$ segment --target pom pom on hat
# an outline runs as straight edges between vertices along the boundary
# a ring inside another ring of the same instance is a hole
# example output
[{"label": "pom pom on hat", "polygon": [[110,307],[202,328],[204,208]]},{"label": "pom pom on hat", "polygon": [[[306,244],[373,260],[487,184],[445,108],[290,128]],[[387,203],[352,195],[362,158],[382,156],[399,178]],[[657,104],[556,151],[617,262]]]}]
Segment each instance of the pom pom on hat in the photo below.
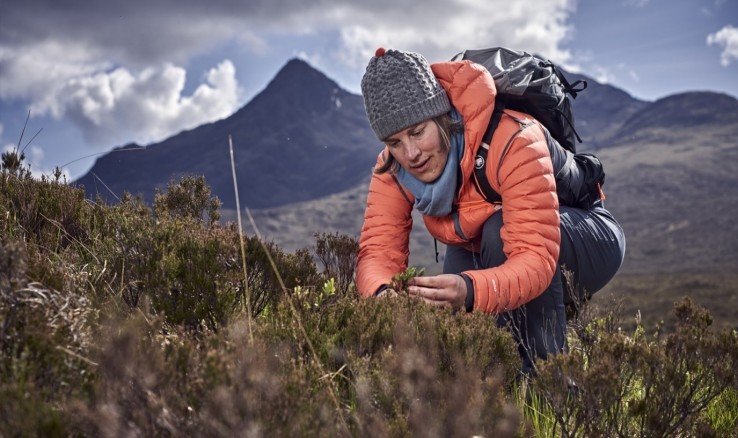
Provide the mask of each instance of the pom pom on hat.
[{"label": "pom pom on hat", "polygon": [[386,51],[383,47],[380,47],[376,50],[375,55],[376,57],[380,57],[384,55]]}]

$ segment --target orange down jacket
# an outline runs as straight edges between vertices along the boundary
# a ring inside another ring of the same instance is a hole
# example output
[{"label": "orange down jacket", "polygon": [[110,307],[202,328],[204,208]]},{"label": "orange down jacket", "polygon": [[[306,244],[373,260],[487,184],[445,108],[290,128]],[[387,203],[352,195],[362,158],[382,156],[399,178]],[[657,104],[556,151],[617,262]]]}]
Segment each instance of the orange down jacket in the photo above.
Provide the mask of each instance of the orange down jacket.
[{"label": "orange down jacket", "polygon": [[[493,111],[496,91],[493,79],[485,68],[469,61],[432,64],[432,71],[447,92],[451,103],[463,117],[465,149],[460,165],[462,176],[454,202],[456,213],[443,217],[422,217],[431,236],[448,245],[458,245],[479,253],[483,223],[491,216],[501,210],[503,214],[501,237],[507,261],[501,266],[463,272],[472,279],[474,287],[474,309],[494,313],[516,308],[539,296],[551,282],[559,253],[560,240],[558,202],[552,165],[542,127],[539,123],[524,113],[506,110],[492,139],[486,165],[486,171],[489,183],[502,197],[501,205],[488,203],[478,191],[473,180],[474,159]],[[410,191],[403,188],[390,173],[373,174],[370,183],[357,263],[356,282],[360,294],[365,297],[372,296],[382,285],[389,284],[393,275],[406,269],[409,255],[409,235],[412,225],[411,213],[414,199]],[[378,156],[377,165],[381,164],[388,153],[386,147]]]}]

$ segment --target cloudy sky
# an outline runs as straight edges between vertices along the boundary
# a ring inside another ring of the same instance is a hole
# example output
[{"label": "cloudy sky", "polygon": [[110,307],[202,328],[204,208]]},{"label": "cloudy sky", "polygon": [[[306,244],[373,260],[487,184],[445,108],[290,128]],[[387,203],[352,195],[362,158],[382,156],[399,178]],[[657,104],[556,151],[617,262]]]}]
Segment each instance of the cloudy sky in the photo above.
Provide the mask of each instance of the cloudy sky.
[{"label": "cloudy sky", "polygon": [[[418,51],[433,61],[447,59],[463,48],[502,46],[540,53],[561,64],[622,88],[638,98],[652,100],[685,90],[715,90],[738,96],[738,0],[525,0],[367,0],[363,1],[239,0],[105,0],[0,0],[0,150],[17,144],[28,110],[32,113],[22,145],[37,175],[63,164],[70,178],[80,177],[94,162],[94,155],[133,141],[143,144],[161,140],[180,131],[230,115],[262,89],[286,61],[301,56],[350,91],[357,92],[365,64],[378,46]],[[26,143],[39,129],[44,130],[26,147]]]}]

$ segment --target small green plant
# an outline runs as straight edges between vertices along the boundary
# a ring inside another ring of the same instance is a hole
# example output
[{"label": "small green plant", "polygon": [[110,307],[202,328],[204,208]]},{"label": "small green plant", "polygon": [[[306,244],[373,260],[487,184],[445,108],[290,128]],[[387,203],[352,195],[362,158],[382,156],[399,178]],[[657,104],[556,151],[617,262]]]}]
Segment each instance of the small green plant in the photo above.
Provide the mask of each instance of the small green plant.
[{"label": "small green plant", "polygon": [[409,267],[404,271],[397,274],[393,278],[390,287],[397,292],[407,292],[408,284],[409,280],[415,277],[422,276],[424,273],[424,268],[414,267]]},{"label": "small green plant", "polygon": [[318,309],[325,304],[325,301],[336,295],[335,281],[332,277],[329,280],[324,282],[321,288],[307,287],[303,287],[299,285],[295,286],[292,290],[293,295],[302,305],[303,310]]},{"label": "small green plant", "polygon": [[734,387],[729,387],[709,405],[703,416],[704,421],[712,426],[718,436],[728,436],[733,432],[738,430],[738,388]]}]

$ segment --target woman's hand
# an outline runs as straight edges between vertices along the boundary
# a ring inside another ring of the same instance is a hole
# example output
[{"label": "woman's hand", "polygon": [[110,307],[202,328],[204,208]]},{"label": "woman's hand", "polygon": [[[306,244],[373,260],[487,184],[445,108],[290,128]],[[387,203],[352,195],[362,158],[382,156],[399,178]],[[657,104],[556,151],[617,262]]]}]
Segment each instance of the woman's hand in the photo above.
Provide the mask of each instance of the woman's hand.
[{"label": "woman's hand", "polygon": [[464,307],[467,293],[465,280],[459,275],[453,274],[442,274],[442,275],[423,277],[415,277],[409,281],[408,293],[412,297],[423,300],[427,303],[437,306],[450,307],[453,309],[458,309]]}]

